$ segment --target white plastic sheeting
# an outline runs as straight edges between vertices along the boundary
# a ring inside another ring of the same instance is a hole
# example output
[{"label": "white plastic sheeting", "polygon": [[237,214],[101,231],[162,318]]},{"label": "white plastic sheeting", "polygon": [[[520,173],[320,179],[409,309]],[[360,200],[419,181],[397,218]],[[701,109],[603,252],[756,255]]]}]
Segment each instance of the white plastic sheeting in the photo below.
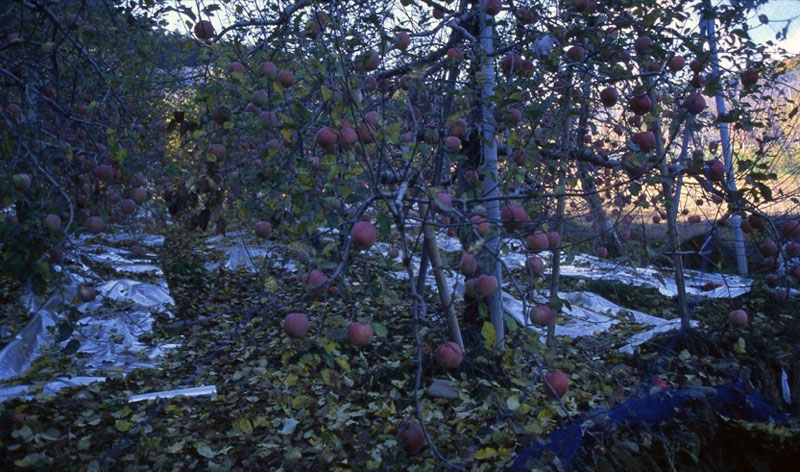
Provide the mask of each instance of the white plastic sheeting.
[{"label": "white plastic sheeting", "polygon": [[[27,288],[21,302],[33,315],[27,324],[0,352],[0,380],[12,379],[25,371],[46,348],[56,343],[56,335],[53,330],[60,320],[66,317],[68,309],[73,308],[81,315],[73,324],[73,333],[57,347],[64,348],[72,340],[79,342],[78,353],[75,363],[77,376],[70,378],[59,378],[45,384],[43,392],[49,394],[65,386],[80,385],[105,378],[92,375],[109,370],[124,374],[135,368],[155,367],[160,356],[175,345],[151,346],[140,341],[141,336],[152,332],[154,312],[162,312],[171,317],[168,310],[174,303],[160,268],[152,262],[156,259],[152,253],[135,258],[126,247],[134,240],[133,234],[117,234],[105,234],[99,238],[106,241],[101,244],[92,244],[93,236],[81,236],[68,245],[79,249],[65,251],[64,264],[55,268],[62,274],[62,284],[49,298],[41,300]],[[76,298],[79,287],[84,284],[92,285],[99,293],[94,301],[82,303]],[[22,384],[9,387],[0,387],[0,400],[26,394],[30,389]],[[135,239],[137,243],[149,249],[163,243],[163,236],[145,235]],[[104,279],[98,275],[103,267],[106,273],[118,273],[125,277]]]},{"label": "white plastic sheeting", "polygon": [[[598,280],[609,280],[618,281],[629,285],[655,288],[663,295],[667,297],[677,297],[677,287],[671,272],[651,267],[638,268],[620,265],[594,256],[581,254],[576,256],[571,261],[566,257],[561,267],[561,275],[569,277],[577,277]],[[692,270],[685,270],[684,274],[687,296],[697,298],[734,298],[749,292],[752,284],[752,280],[734,275],[715,273],[709,273]],[[713,284],[715,288],[708,289]]]},{"label": "white plastic sheeting", "polygon": [[209,396],[216,395],[217,391],[215,386],[201,386],[179,389],[155,392],[133,395],[129,396],[128,401],[130,403],[148,400],[153,400],[161,398],[173,398],[179,396],[195,397],[198,396]]},{"label": "white plastic sheeting", "polygon": [[[255,265],[259,262],[266,262],[273,265],[280,256],[279,249],[271,243],[267,243],[262,239],[258,239],[254,237],[239,235],[229,237],[221,235],[217,235],[206,239],[206,248],[221,251],[224,259],[220,262],[211,262],[204,264],[206,270],[217,270],[220,266],[226,270],[236,270],[243,267],[250,272],[255,273],[260,269]],[[298,268],[290,261],[283,268],[295,273]]]},{"label": "white plastic sheeting", "polygon": [[[577,292],[559,292],[559,298],[567,301],[571,307],[564,306],[561,313],[562,318],[566,318],[566,323],[558,325],[556,334],[570,337],[589,336],[606,331],[624,318],[649,327],[629,337],[629,342],[619,349],[624,352],[633,353],[635,347],[647,341],[657,334],[680,328],[680,319],[666,319],[622,307],[594,293],[583,291]],[[657,288],[664,293],[669,287],[666,276],[653,276],[654,270],[647,271],[650,277],[637,278],[609,276],[609,271],[595,271],[595,267],[609,267],[609,263],[591,256],[580,255],[570,261],[568,257],[564,257],[562,269],[569,268],[563,273],[579,277],[597,279],[608,279]],[[504,290],[502,300],[503,309],[520,324],[536,330],[541,329],[529,323],[521,301]],[[463,296],[464,284],[464,277],[460,272],[445,268],[447,283],[455,293]],[[518,268],[523,265],[528,257],[524,254],[511,252],[500,255],[502,260],[509,268]],[[441,248],[448,248],[449,252],[461,250],[457,238],[439,237],[437,242]],[[371,251],[383,254],[387,253],[389,245],[377,242]],[[407,279],[407,271],[392,271],[388,275],[401,280]],[[543,303],[547,297],[547,291],[532,295],[532,301]],[[426,285],[435,289],[435,279],[429,270],[426,279]],[[718,297],[723,296],[714,291],[697,293],[698,296]],[[411,263],[417,273],[420,260],[414,256]],[[696,273],[693,280],[715,274]],[[634,270],[630,272],[617,272],[617,274],[636,274]],[[580,273],[584,263],[589,270]],[[655,284],[662,279],[664,283]],[[577,260],[581,266],[575,265]]]}]

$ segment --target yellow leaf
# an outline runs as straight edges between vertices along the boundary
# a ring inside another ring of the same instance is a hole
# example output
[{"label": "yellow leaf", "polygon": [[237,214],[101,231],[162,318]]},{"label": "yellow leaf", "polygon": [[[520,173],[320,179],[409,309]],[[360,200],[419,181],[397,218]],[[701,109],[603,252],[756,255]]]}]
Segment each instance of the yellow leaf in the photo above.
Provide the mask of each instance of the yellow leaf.
[{"label": "yellow leaf", "polygon": [[475,458],[478,460],[485,460],[493,458],[496,456],[496,449],[489,447],[485,447],[475,452]]},{"label": "yellow leaf", "polygon": [[325,337],[321,337],[317,339],[318,345],[327,353],[331,353],[336,347],[336,343],[332,339]]},{"label": "yellow leaf", "polygon": [[484,339],[486,349],[491,350],[495,348],[495,343],[496,335],[494,327],[490,322],[484,322],[481,332]]},{"label": "yellow leaf", "polygon": [[335,359],[338,365],[339,364],[346,372],[350,373],[351,369],[348,362],[347,361],[344,357],[340,356]]},{"label": "yellow leaf", "polygon": [[297,375],[293,374],[288,374],[286,378],[285,383],[287,386],[292,386],[296,383],[298,379]]}]

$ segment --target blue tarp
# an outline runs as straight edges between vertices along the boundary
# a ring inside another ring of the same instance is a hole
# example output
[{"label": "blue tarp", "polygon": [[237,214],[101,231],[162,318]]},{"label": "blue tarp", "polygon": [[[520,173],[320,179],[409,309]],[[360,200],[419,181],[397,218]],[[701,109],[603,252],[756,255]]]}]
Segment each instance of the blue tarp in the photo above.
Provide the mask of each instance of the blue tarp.
[{"label": "blue tarp", "polygon": [[507,471],[518,472],[531,470],[525,466],[529,460],[538,459],[545,453],[551,453],[558,457],[568,470],[572,460],[582,445],[585,430],[596,432],[610,431],[624,422],[631,426],[655,424],[671,420],[681,412],[689,400],[698,399],[705,401],[707,406],[720,415],[752,422],[773,422],[782,423],[788,421],[789,415],[767,400],[757,391],[745,392],[741,384],[730,384],[702,390],[697,388],[663,389],[634,396],[616,407],[596,411],[576,422],[554,432],[524,449]]}]

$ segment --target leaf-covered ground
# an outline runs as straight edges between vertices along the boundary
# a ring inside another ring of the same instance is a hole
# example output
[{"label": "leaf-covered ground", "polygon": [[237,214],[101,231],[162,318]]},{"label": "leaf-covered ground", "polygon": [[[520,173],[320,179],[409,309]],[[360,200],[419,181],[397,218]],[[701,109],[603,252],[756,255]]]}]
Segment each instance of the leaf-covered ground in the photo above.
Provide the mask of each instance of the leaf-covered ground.
[{"label": "leaf-covered ground", "polygon": [[[246,272],[204,271],[198,239],[171,234],[160,257],[176,304],[176,319],[160,318],[152,342],[180,344],[164,361],[161,370],[141,370],[86,387],[61,390],[58,396],[10,400],[1,405],[0,464],[7,470],[248,470],[443,470],[430,451],[409,457],[396,442],[396,431],[414,414],[415,344],[404,282],[381,281],[391,262],[376,256],[359,256],[347,274],[347,285],[321,300],[308,303],[296,275],[276,269],[259,278]],[[615,350],[635,328],[625,320],[603,335],[573,340],[562,337],[551,352],[538,342],[538,335],[510,321],[506,352],[498,356],[485,348],[481,324],[463,326],[470,356],[457,371],[443,371],[428,352],[423,357],[422,408],[426,426],[443,456],[471,470],[498,470],[509,464],[527,444],[597,408],[616,405],[637,392],[655,374],[673,388],[688,384],[717,385],[736,378],[751,383],[775,403],[781,405],[779,371],[800,372],[800,328],[795,306],[775,302],[759,287],[741,301],[751,315],[750,328],[734,329],[727,325],[728,302],[712,301],[692,307],[704,329],[667,349],[674,333],[654,339],[630,357]],[[797,428],[731,424],[695,408],[671,423],[649,431],[620,429],[581,450],[575,466],[589,470],[654,470],[712,470],[717,428],[742,440],[784,441],[789,452],[797,452]],[[566,289],[593,290],[624,306],[663,316],[672,304],[656,292],[616,284],[566,279]],[[58,375],[69,375],[75,361],[54,352],[42,358],[18,381],[38,385]],[[202,385],[216,385],[217,396],[128,403],[128,395]],[[561,405],[545,393],[537,365],[567,371],[571,386]],[[298,309],[310,314],[310,335],[300,340],[287,339],[280,326],[285,313]],[[358,349],[347,342],[344,328],[351,319],[371,321],[376,334],[370,345]],[[441,322],[431,317],[421,324],[422,343],[432,349],[447,336]],[[456,398],[446,399],[424,394],[433,379],[450,379]],[[800,379],[793,375],[794,414],[800,404]],[[542,469],[558,468],[558,461],[546,456],[540,464]],[[430,313],[440,312],[433,297],[428,299]],[[770,451],[753,448],[755,458]]]}]

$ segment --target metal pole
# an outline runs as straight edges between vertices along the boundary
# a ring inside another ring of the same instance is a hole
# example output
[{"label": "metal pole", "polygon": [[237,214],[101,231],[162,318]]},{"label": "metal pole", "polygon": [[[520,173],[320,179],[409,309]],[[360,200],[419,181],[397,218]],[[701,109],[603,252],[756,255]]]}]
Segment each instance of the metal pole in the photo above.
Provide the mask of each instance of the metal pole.
[{"label": "metal pole", "polygon": [[[720,71],[714,20],[714,10],[709,0],[704,0],[703,18],[701,22],[701,27],[704,31],[708,39],[711,55],[711,66],[714,77],[720,78]],[[728,123],[718,122],[726,176],[726,185],[729,192],[736,193],[736,187],[734,171],[732,165],[732,156]],[[741,217],[740,213],[734,213],[730,221],[733,226],[735,250],[739,275],[747,275],[748,271],[743,231],[741,227]],[[726,114],[726,106],[722,92],[718,91],[715,97],[718,116]]]},{"label": "metal pole", "polygon": [[[491,23],[487,22],[487,16],[483,11],[480,15],[480,44],[483,51],[481,69],[482,76],[481,101],[481,127],[483,138],[482,152],[483,156],[483,165],[486,172],[483,189],[484,196],[492,199],[487,204],[487,215],[490,221],[498,222],[500,218],[497,182],[498,175],[497,154],[497,146],[491,101],[495,84],[495,72],[493,62],[493,28]],[[497,258],[490,273],[496,277],[498,284],[498,289],[490,296],[489,303],[490,320],[495,330],[496,340],[496,348],[500,351],[504,351],[504,323],[502,303],[502,269],[500,260]],[[490,254],[499,254],[500,237],[496,233],[486,243]]]}]

